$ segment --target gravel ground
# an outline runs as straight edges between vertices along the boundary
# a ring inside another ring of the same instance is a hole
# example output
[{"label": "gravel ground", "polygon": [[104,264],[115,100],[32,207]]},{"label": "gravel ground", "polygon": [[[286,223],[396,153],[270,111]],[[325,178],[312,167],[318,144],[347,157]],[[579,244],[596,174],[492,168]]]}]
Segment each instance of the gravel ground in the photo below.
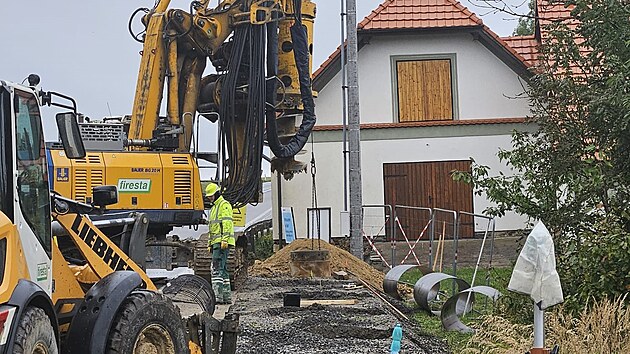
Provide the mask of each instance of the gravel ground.
[{"label": "gravel ground", "polygon": [[[397,322],[396,318],[388,312],[382,302],[376,299],[364,288],[357,288],[352,281],[325,280],[273,279],[250,277],[239,291],[230,312],[240,313],[241,332],[238,339],[237,354],[307,354],[316,353],[389,354],[390,338],[393,327]],[[448,352],[446,345],[442,340],[410,333],[410,328],[403,326],[404,335],[401,354],[418,353],[436,354]],[[303,308],[283,307],[283,294],[289,292],[297,292],[301,294],[302,299],[358,299],[356,305],[313,305]]]}]

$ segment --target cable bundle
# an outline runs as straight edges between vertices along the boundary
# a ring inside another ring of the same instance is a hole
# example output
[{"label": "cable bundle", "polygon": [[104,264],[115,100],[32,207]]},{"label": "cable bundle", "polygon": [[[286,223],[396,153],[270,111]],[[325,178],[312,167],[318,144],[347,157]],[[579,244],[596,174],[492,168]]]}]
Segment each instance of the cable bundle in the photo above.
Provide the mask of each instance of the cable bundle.
[{"label": "cable bundle", "polygon": [[[228,69],[221,90],[221,100],[219,109],[221,120],[221,145],[224,167],[222,177],[223,196],[235,207],[240,207],[256,199],[260,184],[262,155],[266,126],[266,137],[270,147],[276,157],[289,158],[298,153],[304,146],[316,121],[309,69],[309,55],[306,29],[302,25],[301,0],[294,0],[295,22],[291,29],[291,35],[294,47],[294,55],[299,77],[301,99],[304,107],[302,122],[297,133],[284,144],[280,141],[276,120],[275,98],[278,61],[278,27],[276,21],[261,25],[244,24],[237,27],[234,32],[228,62]],[[266,81],[267,76],[271,79]]]},{"label": "cable bundle", "polygon": [[[264,26],[245,25],[237,27],[234,33],[232,50],[229,58],[228,69],[222,89],[222,94],[220,107],[222,140],[225,144],[223,146],[224,165],[223,176],[223,196],[236,207],[240,207],[251,201],[256,200],[259,189],[261,173],[262,153],[264,138],[265,82],[265,47]],[[239,80],[247,77],[246,95],[238,85]],[[246,102],[245,107],[241,104],[244,98]]]}]

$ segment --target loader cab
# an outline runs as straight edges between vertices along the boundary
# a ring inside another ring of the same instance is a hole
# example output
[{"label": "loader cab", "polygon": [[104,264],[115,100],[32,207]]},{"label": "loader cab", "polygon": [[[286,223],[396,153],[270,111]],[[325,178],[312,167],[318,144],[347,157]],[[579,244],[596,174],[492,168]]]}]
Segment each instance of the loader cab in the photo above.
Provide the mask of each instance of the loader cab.
[{"label": "loader cab", "polygon": [[[40,109],[40,95],[30,87],[0,82],[0,211],[5,216],[1,219],[5,223],[9,222],[16,226],[22,251],[17,259],[9,259],[5,261],[19,263],[13,267],[27,267],[29,279],[50,295],[53,287],[51,263],[52,255],[51,204],[49,180],[52,176],[48,170]],[[79,156],[83,147],[76,140],[68,141],[68,137],[73,135],[73,123],[67,118],[57,118],[64,123],[65,129],[60,135],[65,144],[69,146],[69,155]],[[12,268],[3,264],[1,275],[4,279],[5,271]],[[0,245],[8,243],[0,238]]]},{"label": "loader cab", "polygon": [[52,290],[51,257],[52,249],[50,195],[48,184],[48,175],[41,118],[38,98],[33,91],[26,87],[4,84],[0,92],[1,113],[0,126],[2,133],[2,155],[0,179],[0,201],[3,213],[16,227],[19,235],[23,253],[19,260],[12,260],[26,263],[30,279],[50,294]]}]

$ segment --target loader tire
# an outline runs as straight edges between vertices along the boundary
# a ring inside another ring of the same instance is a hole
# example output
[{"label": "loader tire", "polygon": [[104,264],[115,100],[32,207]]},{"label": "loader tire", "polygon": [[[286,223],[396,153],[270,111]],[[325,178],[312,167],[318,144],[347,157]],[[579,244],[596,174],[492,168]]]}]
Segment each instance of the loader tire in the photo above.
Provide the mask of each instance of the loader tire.
[{"label": "loader tire", "polygon": [[30,306],[26,308],[17,328],[16,337],[13,354],[58,354],[57,342],[53,327],[48,316],[46,314],[43,309]]},{"label": "loader tire", "polygon": [[139,290],[130,294],[121,306],[109,335],[106,353],[111,354],[175,354],[184,353],[188,351],[184,326],[179,311],[168,297],[151,291]]}]

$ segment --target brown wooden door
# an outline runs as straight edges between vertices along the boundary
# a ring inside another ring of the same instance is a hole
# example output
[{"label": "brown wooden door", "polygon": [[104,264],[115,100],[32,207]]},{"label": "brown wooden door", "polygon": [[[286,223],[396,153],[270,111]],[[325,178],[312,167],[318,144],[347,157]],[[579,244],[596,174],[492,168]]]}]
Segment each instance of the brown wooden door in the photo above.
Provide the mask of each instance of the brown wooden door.
[{"label": "brown wooden door", "polygon": [[[404,163],[387,163],[383,165],[385,204],[405,206],[439,208],[458,211],[473,212],[473,194],[471,186],[467,184],[453,181],[450,175],[452,170],[466,171],[470,170],[470,160],[457,161],[422,162]],[[421,232],[429,217],[427,212],[412,209],[396,208],[396,214],[408,238],[415,239]],[[453,218],[449,213],[438,212],[434,226],[436,238],[444,232],[445,238],[452,238],[454,233],[453,226]],[[460,237],[472,237],[473,224],[466,222],[460,230]],[[403,239],[399,230],[398,235],[399,240]],[[428,238],[428,232],[424,233],[423,238]],[[470,218],[463,218],[464,222]]]}]

